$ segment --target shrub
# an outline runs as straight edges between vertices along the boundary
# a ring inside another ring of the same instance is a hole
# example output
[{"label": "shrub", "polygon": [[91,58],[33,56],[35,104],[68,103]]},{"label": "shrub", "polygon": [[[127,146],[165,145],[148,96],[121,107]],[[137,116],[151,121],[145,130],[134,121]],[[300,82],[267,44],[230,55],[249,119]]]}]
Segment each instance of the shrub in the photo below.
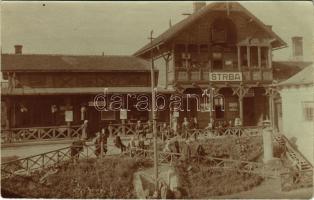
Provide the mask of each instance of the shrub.
[{"label": "shrub", "polygon": [[243,191],[250,189],[260,184],[263,180],[260,176],[256,175],[252,175],[244,173],[238,173],[234,171],[220,170],[214,170],[207,166],[203,164],[198,168],[192,164],[193,169],[199,169],[197,170],[193,170],[188,173],[184,167],[177,165],[176,169],[179,175],[179,180],[181,184],[182,189],[188,193],[183,198],[207,198],[211,196],[215,196],[226,195]]},{"label": "shrub", "polygon": [[50,176],[46,184],[36,184],[36,189],[30,190],[29,188],[30,182],[34,182],[34,184],[42,177],[43,173],[34,173],[30,179],[30,180],[20,177],[13,177],[2,181],[2,186],[5,188],[9,188],[17,193],[29,198],[135,198],[133,190],[133,173],[140,168],[147,167],[151,165],[148,161],[135,160],[127,157],[109,157],[102,160],[91,159],[87,160],[83,160],[76,164],[71,163],[61,166],[59,172]]}]

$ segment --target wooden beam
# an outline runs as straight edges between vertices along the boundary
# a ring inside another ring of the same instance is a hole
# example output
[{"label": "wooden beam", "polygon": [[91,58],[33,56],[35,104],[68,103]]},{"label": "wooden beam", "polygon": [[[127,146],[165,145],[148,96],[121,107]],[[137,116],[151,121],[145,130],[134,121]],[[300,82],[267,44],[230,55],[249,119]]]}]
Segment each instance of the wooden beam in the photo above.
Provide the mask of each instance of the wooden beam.
[{"label": "wooden beam", "polygon": [[268,51],[268,64],[269,68],[272,68],[272,48],[273,47],[269,46]]},{"label": "wooden beam", "polygon": [[238,87],[232,87],[233,93],[234,96],[236,94],[238,96],[239,104],[239,116],[241,121],[241,125],[243,125],[243,99],[245,95],[246,95],[250,88],[249,87],[245,87],[241,85]]},{"label": "wooden beam", "polygon": [[247,65],[249,69],[251,67],[250,58],[250,46],[247,46]]},{"label": "wooden beam", "polygon": [[260,46],[256,47],[258,48],[258,68],[261,68],[261,47]]},{"label": "wooden beam", "polygon": [[237,46],[237,51],[238,65],[238,70],[241,71],[241,47],[239,46]]}]

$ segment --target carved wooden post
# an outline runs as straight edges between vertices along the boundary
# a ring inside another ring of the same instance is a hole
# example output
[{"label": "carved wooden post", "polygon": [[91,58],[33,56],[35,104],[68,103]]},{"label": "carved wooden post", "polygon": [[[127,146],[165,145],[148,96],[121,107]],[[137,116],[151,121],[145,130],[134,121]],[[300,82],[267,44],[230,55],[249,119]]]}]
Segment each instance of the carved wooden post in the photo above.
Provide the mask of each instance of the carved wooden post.
[{"label": "carved wooden post", "polygon": [[122,133],[124,137],[126,134],[125,121],[125,119],[120,120],[122,121]]},{"label": "carved wooden post", "polygon": [[272,68],[272,48],[270,45],[268,48],[268,64],[269,66],[267,67]]},{"label": "carved wooden post", "polygon": [[241,71],[241,47],[239,46],[237,46],[237,51],[238,65],[238,70]]},{"label": "carved wooden post", "polygon": [[243,124],[243,99],[244,97],[247,93],[249,89],[249,87],[244,87],[241,83],[240,86],[235,88],[232,88],[233,92],[233,95],[237,94],[239,101],[239,115],[241,123],[242,126]]},{"label": "carved wooden post", "polygon": [[249,69],[251,67],[250,56],[250,46],[247,46],[247,65]]},{"label": "carved wooden post", "polygon": [[258,46],[258,67],[260,70],[261,66],[261,46]]},{"label": "carved wooden post", "polygon": [[265,95],[267,95],[269,98],[269,116],[271,123],[271,127],[272,127],[274,131],[275,129],[275,116],[274,111],[275,113],[274,105],[275,107],[274,102],[274,100],[277,95],[278,95],[278,91],[277,90],[274,86],[275,85],[271,85],[267,88],[264,89],[266,90]]}]

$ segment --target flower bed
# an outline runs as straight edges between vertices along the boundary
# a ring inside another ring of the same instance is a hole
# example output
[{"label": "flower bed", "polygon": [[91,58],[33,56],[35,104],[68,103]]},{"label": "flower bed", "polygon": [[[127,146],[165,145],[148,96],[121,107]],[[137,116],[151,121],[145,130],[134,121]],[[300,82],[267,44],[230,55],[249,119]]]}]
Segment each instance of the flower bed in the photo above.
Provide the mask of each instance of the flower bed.
[{"label": "flower bed", "polygon": [[217,196],[226,195],[239,192],[248,190],[254,187],[259,185],[263,180],[260,176],[256,175],[252,175],[245,173],[237,173],[236,171],[220,170],[214,170],[209,168],[204,165],[200,166],[192,165],[192,170],[187,170],[187,168],[182,166],[176,166],[177,173],[178,172],[181,185],[181,189],[184,198],[191,198],[195,199],[200,198],[209,198],[212,196]]},{"label": "flower bed", "polygon": [[17,176],[2,181],[2,187],[14,192],[19,195],[30,198],[135,198],[133,186],[133,173],[141,168],[151,167],[151,163],[148,161],[138,160],[122,157],[109,157],[102,160],[90,159],[81,161],[77,164],[70,163],[66,165],[61,166],[58,172],[48,177],[46,182],[43,184],[39,184],[39,180],[43,176],[44,172],[31,174],[33,176],[26,178]]}]

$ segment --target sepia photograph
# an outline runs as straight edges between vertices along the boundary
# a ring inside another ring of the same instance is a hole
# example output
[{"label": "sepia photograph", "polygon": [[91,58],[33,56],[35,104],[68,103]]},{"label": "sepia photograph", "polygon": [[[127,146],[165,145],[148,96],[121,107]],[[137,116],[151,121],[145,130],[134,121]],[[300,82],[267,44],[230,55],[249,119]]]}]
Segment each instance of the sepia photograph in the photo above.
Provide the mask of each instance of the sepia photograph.
[{"label": "sepia photograph", "polygon": [[1,1],[1,63],[1,198],[58,199],[313,199],[314,128],[314,7],[310,1],[88,1]]}]

